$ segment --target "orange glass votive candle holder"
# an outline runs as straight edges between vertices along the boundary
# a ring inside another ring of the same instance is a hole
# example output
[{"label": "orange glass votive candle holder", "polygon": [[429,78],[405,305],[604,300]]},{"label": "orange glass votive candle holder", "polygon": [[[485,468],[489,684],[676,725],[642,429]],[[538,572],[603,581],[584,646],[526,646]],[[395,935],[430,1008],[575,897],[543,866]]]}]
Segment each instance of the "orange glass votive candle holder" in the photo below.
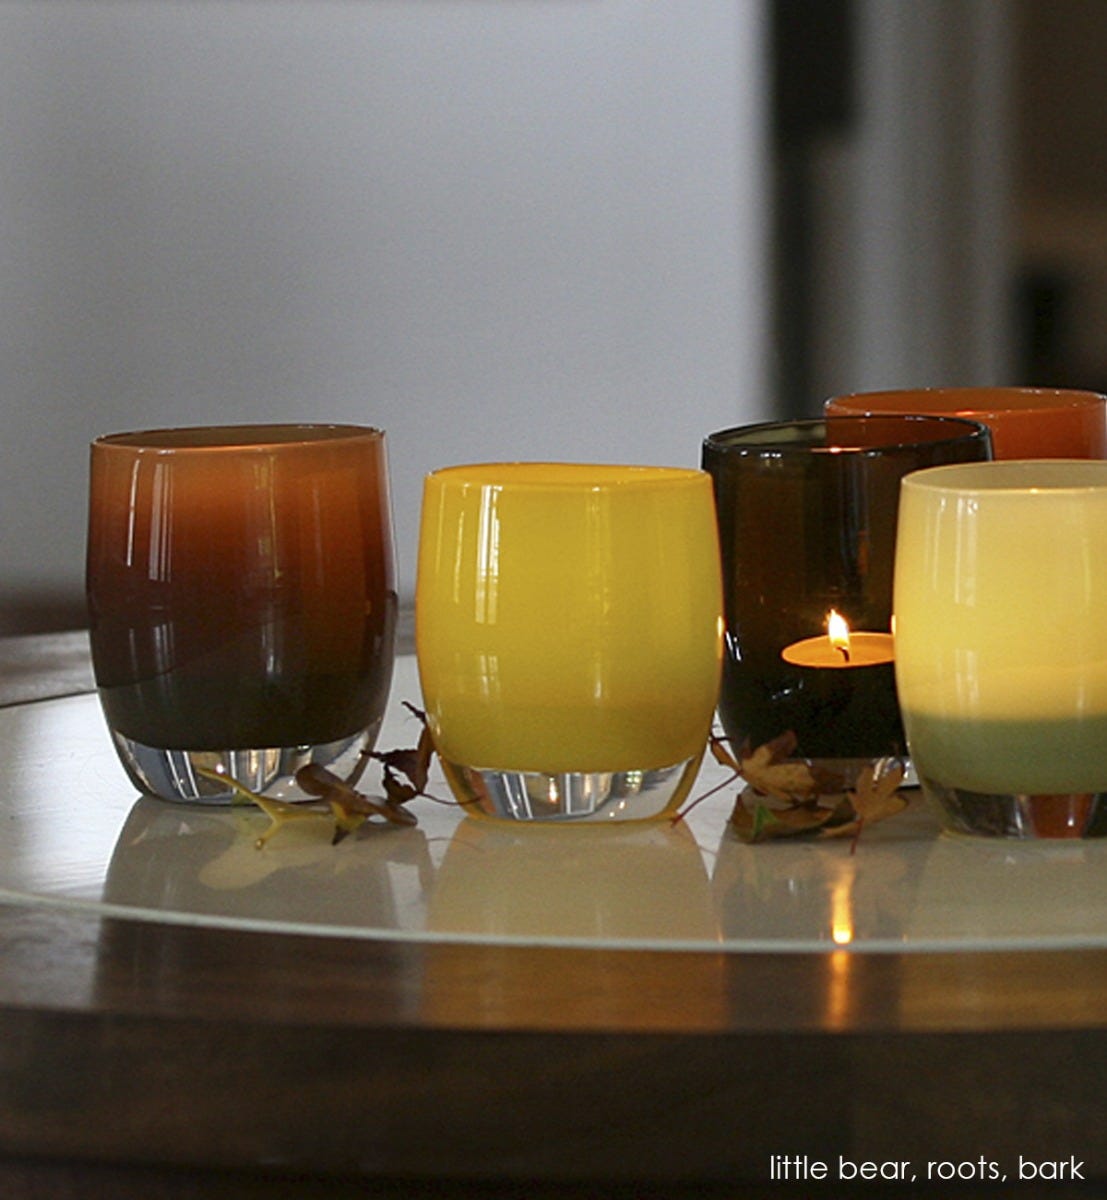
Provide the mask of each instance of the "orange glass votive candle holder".
[{"label": "orange glass votive candle holder", "polygon": [[842,416],[908,414],[958,417],[982,422],[991,429],[995,459],[1058,458],[1107,459],[1107,396],[1091,391],[1043,388],[998,386],[907,389],[863,392],[833,397],[824,403],[825,414]]}]

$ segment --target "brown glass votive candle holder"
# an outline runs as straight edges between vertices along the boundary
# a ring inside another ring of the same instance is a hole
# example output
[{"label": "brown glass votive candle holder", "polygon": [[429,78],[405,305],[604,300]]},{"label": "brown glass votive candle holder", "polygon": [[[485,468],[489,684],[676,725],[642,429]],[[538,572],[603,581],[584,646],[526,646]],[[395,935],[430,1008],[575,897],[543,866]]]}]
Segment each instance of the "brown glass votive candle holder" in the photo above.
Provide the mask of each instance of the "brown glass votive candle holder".
[{"label": "brown glass votive candle holder", "polygon": [[703,444],[703,466],[713,477],[723,566],[726,633],[719,717],[733,750],[750,752],[781,739],[793,742],[792,754],[850,785],[861,768],[892,757],[906,760],[907,748],[895,690],[893,632],[891,626],[893,567],[900,480],[909,472],[929,465],[991,459],[991,436],[984,425],[956,418],[893,416],[832,418],[749,425],[710,434]]},{"label": "brown glass votive candle holder", "polygon": [[287,424],[184,428],[118,434],[97,439],[91,446],[87,587],[94,672],[106,720],[124,768],[140,791],[171,800],[227,803],[234,790],[212,774],[276,797],[297,798],[296,771],[315,762],[347,777],[360,768],[381,724],[391,679],[397,601],[384,434],[360,426]]}]

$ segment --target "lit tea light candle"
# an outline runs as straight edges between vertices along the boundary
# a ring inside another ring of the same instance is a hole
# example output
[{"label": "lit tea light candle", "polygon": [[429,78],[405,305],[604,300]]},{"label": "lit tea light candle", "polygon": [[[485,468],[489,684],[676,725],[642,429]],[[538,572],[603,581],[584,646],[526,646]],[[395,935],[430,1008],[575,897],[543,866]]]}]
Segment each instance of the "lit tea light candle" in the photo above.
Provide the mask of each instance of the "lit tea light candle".
[{"label": "lit tea light candle", "polygon": [[781,658],[794,666],[837,669],[847,669],[891,663],[894,659],[894,642],[892,633],[867,632],[852,632],[846,619],[832,608],[827,615],[827,634],[803,639],[790,644],[781,651]]}]

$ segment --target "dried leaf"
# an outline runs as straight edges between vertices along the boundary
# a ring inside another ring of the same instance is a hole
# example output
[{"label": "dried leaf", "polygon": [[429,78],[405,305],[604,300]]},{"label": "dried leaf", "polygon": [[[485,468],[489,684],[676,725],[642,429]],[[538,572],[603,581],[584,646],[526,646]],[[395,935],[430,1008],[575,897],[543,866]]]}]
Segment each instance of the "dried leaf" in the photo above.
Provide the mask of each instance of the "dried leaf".
[{"label": "dried leaf", "polygon": [[255,845],[260,849],[281,829],[295,821],[308,819],[320,821],[320,813],[311,806],[293,804],[253,794],[253,801],[270,819],[270,826],[255,840]]},{"label": "dried leaf", "polygon": [[899,763],[878,775],[872,766],[866,767],[859,778],[856,786],[850,793],[850,799],[859,818],[868,821],[877,821],[901,811],[906,807],[907,800],[898,790],[905,774],[903,765]]},{"label": "dried leaf", "polygon": [[[411,826],[417,824],[417,818],[403,807],[405,801],[420,793],[429,773],[430,753],[422,749],[422,738],[416,750],[393,752],[398,761],[407,764],[420,780],[420,789],[409,788],[399,791],[385,780],[387,796],[378,798],[362,794],[348,782],[319,764],[307,764],[296,773],[296,783],[308,796],[316,799],[293,803],[269,798],[253,791],[224,773],[198,768],[200,774],[233,790],[235,803],[253,803],[270,817],[270,826],[255,841],[260,849],[283,827],[294,820],[311,818],[318,820],[328,812],[333,820],[332,844],[337,844],[375,817],[389,824]],[[382,761],[392,755],[372,755]]]},{"label": "dried leaf", "polygon": [[809,765],[803,761],[789,758],[796,748],[796,737],[790,730],[748,753],[743,752],[740,765],[741,773],[749,785],[758,792],[785,801],[808,798],[817,793],[817,781]]},{"label": "dried leaf", "polygon": [[758,801],[749,807],[740,794],[730,820],[731,826],[741,840],[752,843],[804,836],[818,832],[834,817],[835,809],[809,803],[799,804],[784,808],[774,808]]},{"label": "dried leaf", "polygon": [[320,813],[309,804],[294,804],[266,797],[247,788],[237,780],[223,773],[197,766],[196,771],[202,776],[232,789],[237,802],[255,804],[270,818],[270,825],[256,840],[255,845],[260,849],[281,828],[296,820],[309,819],[319,820]]},{"label": "dried leaf", "polygon": [[708,746],[711,754],[716,763],[733,771],[737,774],[741,770],[738,760],[730,750],[725,739],[712,732],[709,736]]},{"label": "dried leaf", "polygon": [[838,808],[816,804],[805,804],[783,809],[773,810],[773,816],[781,831],[780,836],[792,836],[804,834],[822,829],[835,818]]},{"label": "dried leaf", "polygon": [[[416,748],[375,753],[370,756],[383,764],[383,784],[387,797],[393,804],[402,805],[417,796],[424,794],[434,753],[434,746],[425,712],[404,701],[404,705],[420,722],[422,727]],[[402,782],[398,775],[406,776],[408,783]]]},{"label": "dried leaf", "polygon": [[316,764],[310,764],[297,771],[296,782],[303,790],[324,800],[335,814],[337,825],[335,840],[337,842],[364,823],[369,817],[378,816],[394,824],[414,825],[418,822],[414,816],[388,798],[382,799],[368,797],[328,770]]},{"label": "dried leaf", "polygon": [[765,805],[758,804],[751,809],[744,804],[740,794],[730,818],[730,825],[742,841],[752,843],[763,840],[763,831],[768,810]]},{"label": "dried leaf", "polygon": [[718,792],[723,790],[742,774],[737,760],[730,751],[725,740],[712,731],[708,739],[708,747],[716,763],[727,768],[731,773],[730,778],[717,783],[687,802],[671,817],[671,822],[674,826],[684,820],[692,810]]},{"label": "dried leaf", "polygon": [[904,775],[903,764],[899,764],[878,774],[872,766],[866,767],[859,776],[854,788],[848,794],[852,817],[824,833],[828,837],[859,836],[864,826],[874,824],[897,814],[907,807],[908,800],[898,789]]},{"label": "dried leaf", "polygon": [[[739,796],[729,822],[738,837],[748,843],[811,835],[821,838],[852,837],[856,841],[864,827],[892,816],[906,808],[908,799],[898,790],[904,775],[903,765],[865,767],[849,791],[840,778],[816,769],[804,760],[791,758],[798,742],[790,731],[752,750],[744,749],[739,767],[749,787]],[[773,798],[777,804],[765,803],[765,798]]]},{"label": "dried leaf", "polygon": [[352,810],[335,801],[331,801],[330,806],[334,817],[335,827],[331,844],[336,845],[358,829],[368,820],[368,814]]}]

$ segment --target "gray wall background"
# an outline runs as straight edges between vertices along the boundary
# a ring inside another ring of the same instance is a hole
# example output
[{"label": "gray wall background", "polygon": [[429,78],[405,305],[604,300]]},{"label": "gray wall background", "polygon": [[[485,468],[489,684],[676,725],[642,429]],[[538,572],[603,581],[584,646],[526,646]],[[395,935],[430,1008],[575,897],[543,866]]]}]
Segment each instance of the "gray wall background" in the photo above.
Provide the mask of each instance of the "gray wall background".
[{"label": "gray wall background", "polygon": [[411,592],[422,474],[448,462],[495,458],[555,458],[695,464],[704,431],[767,414],[763,8],[759,0],[153,0],[7,1],[0,3],[0,485],[0,612],[70,603],[82,587],[87,441],[108,430],[172,424],[295,419],[361,421],[388,430],[402,587]]}]

